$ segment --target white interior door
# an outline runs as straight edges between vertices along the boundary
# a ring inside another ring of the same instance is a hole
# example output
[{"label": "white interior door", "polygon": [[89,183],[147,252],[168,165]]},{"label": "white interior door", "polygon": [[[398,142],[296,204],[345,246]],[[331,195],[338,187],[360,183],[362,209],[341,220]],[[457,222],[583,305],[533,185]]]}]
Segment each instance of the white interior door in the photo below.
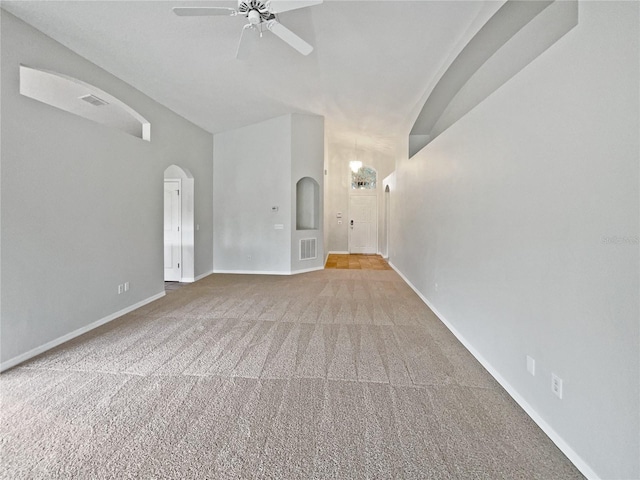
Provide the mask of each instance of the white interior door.
[{"label": "white interior door", "polygon": [[181,218],[181,184],[180,180],[165,180],[164,185],[164,281],[180,281],[182,277],[181,263],[182,247]]},{"label": "white interior door", "polygon": [[350,253],[373,254],[377,254],[377,196],[373,195],[350,195],[349,210],[350,219],[349,222],[349,249]]}]

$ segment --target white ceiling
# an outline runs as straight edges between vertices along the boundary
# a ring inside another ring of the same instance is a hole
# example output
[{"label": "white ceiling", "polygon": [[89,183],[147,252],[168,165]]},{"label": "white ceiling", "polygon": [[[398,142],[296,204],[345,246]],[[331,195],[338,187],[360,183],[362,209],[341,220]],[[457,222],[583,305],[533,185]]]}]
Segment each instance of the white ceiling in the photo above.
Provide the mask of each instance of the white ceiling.
[{"label": "white ceiling", "polygon": [[384,147],[400,142],[404,144],[413,120],[410,116],[431,83],[487,2],[477,0],[465,1],[349,1],[327,0],[321,5],[283,13],[280,22],[316,47],[306,58],[268,32],[253,45],[251,56],[243,61],[234,59],[244,17],[177,17],[170,9],[175,6],[236,6],[236,1],[28,1],[2,1],[2,7],[211,133],[228,130],[292,112],[312,113],[325,116],[327,132],[331,142],[353,145],[354,141]]}]

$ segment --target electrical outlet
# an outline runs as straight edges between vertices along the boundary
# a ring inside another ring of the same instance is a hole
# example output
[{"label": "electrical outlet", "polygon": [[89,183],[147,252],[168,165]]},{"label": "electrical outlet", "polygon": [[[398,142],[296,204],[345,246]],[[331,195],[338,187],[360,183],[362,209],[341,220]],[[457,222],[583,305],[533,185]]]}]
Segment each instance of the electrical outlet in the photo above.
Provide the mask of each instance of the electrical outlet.
[{"label": "electrical outlet", "polygon": [[122,294],[124,289],[124,287],[121,283],[119,286],[118,284],[118,294]]},{"label": "electrical outlet", "polygon": [[124,285],[124,290],[125,292],[129,291],[130,286],[129,283],[130,282],[125,282]]},{"label": "electrical outlet", "polygon": [[535,359],[528,355],[527,354],[526,359],[527,371],[533,376],[535,376]]},{"label": "electrical outlet", "polygon": [[559,377],[556,374],[552,373],[552,377],[551,388],[553,393],[560,399],[562,399],[563,395],[563,380]]}]

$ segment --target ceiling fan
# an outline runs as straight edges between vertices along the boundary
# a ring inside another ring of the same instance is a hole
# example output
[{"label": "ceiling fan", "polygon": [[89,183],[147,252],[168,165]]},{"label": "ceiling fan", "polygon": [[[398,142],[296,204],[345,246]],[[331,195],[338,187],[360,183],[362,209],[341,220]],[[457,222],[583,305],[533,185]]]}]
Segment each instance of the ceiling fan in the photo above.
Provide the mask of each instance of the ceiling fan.
[{"label": "ceiling fan", "polygon": [[242,50],[244,33],[248,30],[257,31],[261,37],[265,30],[270,31],[297,51],[304,55],[308,55],[313,51],[313,47],[290,30],[285,27],[278,21],[277,14],[288,11],[321,4],[324,0],[238,0],[237,9],[222,7],[174,7],[173,12],[179,16],[236,16],[241,15],[247,18],[248,22],[243,28],[235,58],[241,58],[246,53]]}]

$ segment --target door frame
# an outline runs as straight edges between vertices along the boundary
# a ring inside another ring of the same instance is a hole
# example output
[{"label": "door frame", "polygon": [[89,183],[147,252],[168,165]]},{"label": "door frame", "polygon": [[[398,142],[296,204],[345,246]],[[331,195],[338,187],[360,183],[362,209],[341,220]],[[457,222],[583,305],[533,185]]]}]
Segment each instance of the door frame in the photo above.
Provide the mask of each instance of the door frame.
[{"label": "door frame", "polygon": [[386,185],[383,192],[384,206],[384,236],[385,234],[384,245],[385,250],[382,257],[387,259],[391,256],[389,255],[390,237],[390,225],[391,207],[391,203],[390,190],[389,185]]},{"label": "door frame", "polygon": [[[178,182],[178,193],[179,202],[178,210],[179,214],[180,250],[180,257],[178,270],[179,270],[179,280],[167,280],[165,275],[164,281],[177,281],[181,282],[183,278],[183,237],[182,214],[182,179],[178,178],[164,178],[163,188],[165,187],[167,182]],[[164,200],[164,195],[163,198],[163,214],[165,209]],[[163,233],[164,231],[164,214],[163,216]],[[166,265],[164,265],[164,270],[166,274]],[[164,244],[164,237],[163,242]]]},{"label": "door frame", "polygon": [[195,179],[191,172],[185,167],[181,166],[177,163],[173,163],[166,168],[164,172],[164,176],[167,180],[176,179],[180,179],[181,199],[181,233],[182,244],[181,261],[182,275],[181,282],[190,283],[196,281],[195,270],[195,254],[200,226],[196,221],[195,214]]}]

